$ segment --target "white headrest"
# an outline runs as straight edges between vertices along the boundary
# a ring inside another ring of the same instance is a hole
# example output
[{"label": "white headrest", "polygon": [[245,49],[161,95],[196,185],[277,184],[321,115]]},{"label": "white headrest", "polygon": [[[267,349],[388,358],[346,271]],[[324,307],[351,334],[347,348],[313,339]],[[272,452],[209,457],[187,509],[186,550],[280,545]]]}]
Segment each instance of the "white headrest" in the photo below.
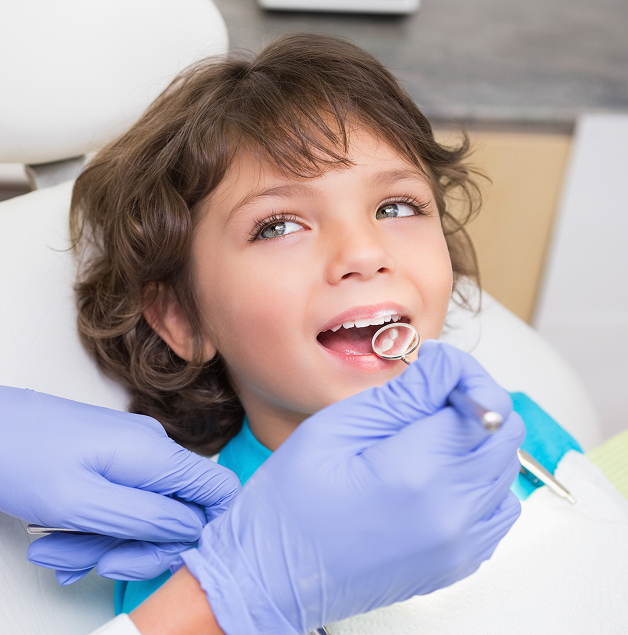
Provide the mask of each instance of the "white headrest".
[{"label": "white headrest", "polygon": [[0,44],[0,76],[2,80],[2,97],[0,101],[0,163],[44,163],[82,155],[101,146],[125,130],[144,110],[180,70],[202,57],[225,54],[228,44],[225,24],[214,4],[208,0],[20,0],[3,5]]},{"label": "white headrest", "polygon": [[81,345],[77,332],[73,290],[75,263],[69,248],[68,212],[73,181],[37,191],[0,203],[0,343],[0,385],[28,388],[87,403],[123,410],[127,408],[127,395],[119,385],[103,376]]}]

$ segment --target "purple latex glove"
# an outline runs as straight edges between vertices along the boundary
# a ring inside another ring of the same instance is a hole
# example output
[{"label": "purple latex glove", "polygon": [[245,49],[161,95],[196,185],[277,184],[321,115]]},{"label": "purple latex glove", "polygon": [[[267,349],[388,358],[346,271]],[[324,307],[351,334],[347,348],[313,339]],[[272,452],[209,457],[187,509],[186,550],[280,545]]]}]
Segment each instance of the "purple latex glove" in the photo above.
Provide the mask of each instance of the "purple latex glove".
[{"label": "purple latex glove", "polygon": [[[0,511],[39,525],[69,528],[111,536],[49,536],[36,541],[29,547],[29,560],[56,569],[61,583],[72,583],[100,561],[103,571],[131,567],[133,571],[144,570],[147,578],[158,568],[165,571],[178,552],[198,540],[206,520],[210,520],[225,510],[240,488],[238,479],[232,472],[183,448],[167,437],[163,427],[155,419],[83,404],[27,390],[0,387],[0,429],[2,433],[0,448]],[[190,502],[185,504],[174,499],[171,495]]]},{"label": "purple latex glove", "polygon": [[[516,454],[526,431],[506,392],[497,386],[473,358],[447,345],[429,341],[423,344],[418,359],[401,375],[380,388],[373,388],[330,406],[306,420],[257,471],[225,513],[205,528],[198,548],[183,552],[182,560],[204,589],[220,627],[229,635],[247,635],[251,633],[302,634],[325,624],[447,586],[473,573],[490,555],[520,514],[520,503],[509,490],[521,467]],[[449,393],[456,386],[486,407],[504,415],[503,428],[490,436],[477,421],[466,419],[446,404]]]},{"label": "purple latex glove", "polygon": [[55,570],[56,579],[63,586],[75,583],[95,567],[100,576],[124,580],[144,580],[154,578],[170,568],[172,564],[180,560],[180,554],[196,544],[196,542],[164,542],[154,543],[135,540],[128,540],[99,535],[71,536],[63,534],[54,534],[38,539],[28,547],[28,560],[34,564]]},{"label": "purple latex glove", "polygon": [[[109,578],[133,581],[151,579],[168,570],[173,563],[179,560],[180,553],[196,545],[197,541],[179,542],[150,542],[117,538],[101,535],[72,535],[56,533],[37,539],[30,545],[28,551],[28,560],[39,566],[54,569],[57,581],[64,586],[75,583],[95,567],[99,575]],[[185,501],[178,501],[193,511],[203,525],[224,511],[229,501],[210,508],[210,513],[206,514],[204,507]]]}]

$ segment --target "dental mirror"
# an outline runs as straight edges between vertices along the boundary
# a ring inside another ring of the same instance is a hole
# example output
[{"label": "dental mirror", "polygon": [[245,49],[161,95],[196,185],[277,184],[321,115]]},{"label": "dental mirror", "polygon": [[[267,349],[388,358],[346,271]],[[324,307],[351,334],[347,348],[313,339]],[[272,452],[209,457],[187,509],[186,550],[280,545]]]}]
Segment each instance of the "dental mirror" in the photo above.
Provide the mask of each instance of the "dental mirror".
[{"label": "dental mirror", "polygon": [[[377,356],[383,359],[395,361],[400,360],[409,365],[408,355],[415,351],[419,347],[420,337],[415,327],[405,323],[396,322],[387,324],[376,332],[372,339],[372,349]],[[486,409],[457,388],[454,388],[448,398],[449,403],[461,413],[480,421],[484,428],[490,432],[495,432],[503,424],[503,418],[499,413]]]},{"label": "dental mirror", "polygon": [[372,348],[374,353],[379,357],[383,359],[395,361],[400,360],[409,365],[410,361],[406,358],[419,347],[420,340],[420,336],[414,327],[408,324],[400,322],[394,322],[386,325],[379,329],[374,335],[372,339]]}]

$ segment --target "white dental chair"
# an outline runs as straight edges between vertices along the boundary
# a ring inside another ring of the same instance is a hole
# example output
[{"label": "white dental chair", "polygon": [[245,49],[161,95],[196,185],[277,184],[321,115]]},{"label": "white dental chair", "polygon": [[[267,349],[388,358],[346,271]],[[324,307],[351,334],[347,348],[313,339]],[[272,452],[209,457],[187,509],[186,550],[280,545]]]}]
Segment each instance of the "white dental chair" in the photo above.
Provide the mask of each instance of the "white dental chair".
[{"label": "white dental chair", "polygon": [[[0,101],[0,163],[27,163],[36,191],[0,204],[0,384],[28,388],[115,409],[126,409],[125,390],[102,375],[80,345],[76,329],[73,296],[74,261],[68,249],[68,214],[72,181],[42,187],[74,176],[85,153],[92,151],[125,129],[179,70],[200,57],[225,52],[227,44],[225,24],[210,0],[96,0],[87,4],[78,0],[35,1],[23,0],[3,16],[5,33],[0,41],[0,76],[10,89]],[[509,390],[526,392],[566,429],[588,450],[601,441],[595,413],[580,382],[561,358],[534,331],[486,294],[480,316],[452,307],[445,339],[471,352]],[[113,617],[112,582],[92,574],[71,587],[59,588],[52,572],[26,563],[25,552],[30,539],[23,522],[0,515],[0,633],[28,635],[84,635]],[[28,24],[29,36],[7,28],[7,16],[17,24]],[[84,21],[86,6],[95,18]]]}]

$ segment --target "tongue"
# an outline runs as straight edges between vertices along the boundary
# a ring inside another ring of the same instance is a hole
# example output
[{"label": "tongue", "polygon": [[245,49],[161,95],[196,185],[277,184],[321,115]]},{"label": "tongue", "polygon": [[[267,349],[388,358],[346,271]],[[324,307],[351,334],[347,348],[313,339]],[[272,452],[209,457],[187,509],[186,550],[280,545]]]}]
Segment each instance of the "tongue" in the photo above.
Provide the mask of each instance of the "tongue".
[{"label": "tongue", "polygon": [[348,329],[341,327],[337,332],[325,331],[319,334],[317,338],[320,343],[327,348],[336,352],[348,355],[362,355],[373,354],[372,343],[372,337],[381,326],[376,325],[360,328],[355,327]]}]

